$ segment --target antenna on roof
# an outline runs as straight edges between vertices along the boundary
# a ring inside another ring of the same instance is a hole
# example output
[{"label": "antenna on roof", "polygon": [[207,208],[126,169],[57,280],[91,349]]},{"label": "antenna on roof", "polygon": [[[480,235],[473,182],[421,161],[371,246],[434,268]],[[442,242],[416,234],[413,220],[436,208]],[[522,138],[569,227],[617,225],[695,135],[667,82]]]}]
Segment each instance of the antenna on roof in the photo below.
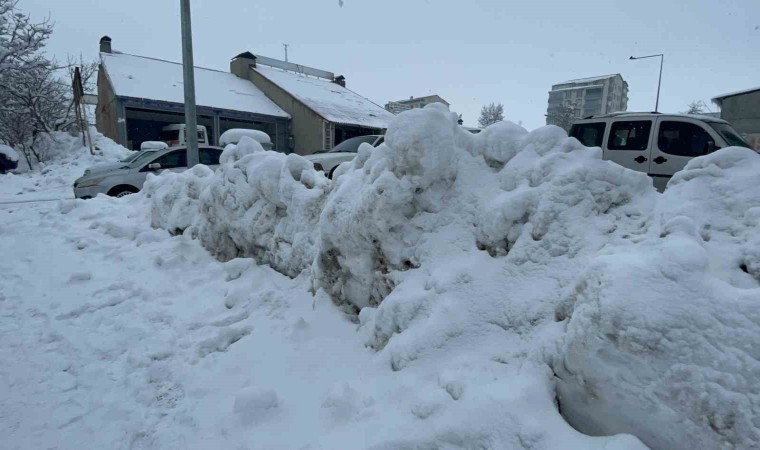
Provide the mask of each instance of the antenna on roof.
[{"label": "antenna on roof", "polygon": [[285,62],[288,62],[288,48],[289,44],[283,43],[284,50],[285,56]]}]

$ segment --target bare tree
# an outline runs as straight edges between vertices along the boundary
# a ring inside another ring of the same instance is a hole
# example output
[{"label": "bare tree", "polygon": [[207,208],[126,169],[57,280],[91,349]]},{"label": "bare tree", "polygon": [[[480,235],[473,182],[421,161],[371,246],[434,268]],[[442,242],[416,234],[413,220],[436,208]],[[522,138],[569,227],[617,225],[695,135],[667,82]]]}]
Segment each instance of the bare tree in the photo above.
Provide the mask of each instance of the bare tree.
[{"label": "bare tree", "polygon": [[21,12],[17,8],[18,0],[0,0],[0,72],[23,70],[41,62],[37,54],[45,45],[52,32],[52,24],[47,20],[37,23],[32,22],[29,16]]},{"label": "bare tree", "polygon": [[694,101],[688,104],[687,111],[684,111],[685,114],[701,114],[705,113],[707,108],[706,104],[703,101],[699,100],[698,101]]},{"label": "bare tree", "polygon": [[498,104],[490,103],[489,105],[485,105],[482,107],[480,116],[478,122],[481,128],[484,128],[494,123],[504,120],[503,114],[504,110],[503,104],[499,103]]},{"label": "bare tree", "polygon": [[559,126],[568,132],[573,123],[577,118],[577,109],[569,104],[562,104],[553,109],[547,116],[547,124]]}]

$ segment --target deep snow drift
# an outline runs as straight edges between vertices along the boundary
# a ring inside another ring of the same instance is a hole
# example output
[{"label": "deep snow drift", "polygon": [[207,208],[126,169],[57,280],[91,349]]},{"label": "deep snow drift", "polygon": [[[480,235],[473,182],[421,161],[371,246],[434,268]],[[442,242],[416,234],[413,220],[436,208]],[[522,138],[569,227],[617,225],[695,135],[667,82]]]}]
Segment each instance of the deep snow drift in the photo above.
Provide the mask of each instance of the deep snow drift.
[{"label": "deep snow drift", "polygon": [[74,136],[65,132],[55,132],[49,135],[40,135],[36,150],[49,158],[45,163],[34,163],[34,170],[30,170],[23,156],[19,160],[19,168],[12,173],[0,176],[0,201],[21,201],[43,199],[73,198],[73,182],[83,175],[85,169],[97,163],[114,162],[133,153],[91,128],[91,136],[97,153],[93,156],[87,147],[82,146],[81,134]]},{"label": "deep snow drift", "polygon": [[[387,131],[385,143],[376,149],[362,146],[356,159],[339,167],[333,183],[323,178],[299,157],[266,152],[250,144],[228,147],[220,171],[180,177],[152,178],[153,190],[167,192],[153,198],[153,223],[173,231],[185,229],[217,257],[252,256],[291,277],[302,273],[346,310],[356,312],[366,344],[380,353],[395,373],[446,367],[446,374],[437,376],[455,400],[494,369],[529,366],[557,374],[560,409],[582,431],[603,434],[631,432],[655,448],[694,448],[697,442],[741,448],[758,444],[758,399],[760,327],[752,306],[760,301],[758,210],[760,206],[760,156],[746,149],[728,148],[696,160],[674,178],[664,195],[656,192],[649,177],[602,160],[599,149],[586,148],[554,126],[529,132],[511,123],[497,123],[475,136],[458,127],[455,115],[437,106],[402,113]],[[459,428],[459,433],[477,433],[497,448],[511,441],[495,431],[500,425],[478,427],[470,423]],[[404,443],[409,447],[441,445],[440,436],[433,434]],[[436,418],[440,404],[434,401],[417,417]],[[553,391],[554,377],[538,382],[547,393]],[[552,408],[550,394],[541,400],[542,408]],[[546,445],[546,434],[536,439]]]}]

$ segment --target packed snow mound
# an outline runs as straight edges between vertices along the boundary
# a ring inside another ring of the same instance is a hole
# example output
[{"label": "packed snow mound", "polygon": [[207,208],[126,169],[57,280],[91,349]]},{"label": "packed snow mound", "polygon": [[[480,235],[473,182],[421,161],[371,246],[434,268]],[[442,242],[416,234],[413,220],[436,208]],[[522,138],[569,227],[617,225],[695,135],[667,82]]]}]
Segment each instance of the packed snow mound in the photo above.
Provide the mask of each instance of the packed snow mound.
[{"label": "packed snow mound", "polygon": [[133,153],[91,128],[91,135],[96,152],[94,156],[87,147],[83,146],[81,135],[72,135],[66,132],[56,132],[38,135],[38,143],[35,148],[43,156],[48,159],[40,164],[33,160],[34,169],[30,170],[25,158],[21,155],[18,169],[14,170],[18,175],[6,176],[0,186],[0,198],[16,201],[31,198],[52,198],[73,197],[72,185],[77,178],[81,177],[86,169],[96,164],[116,162]]},{"label": "packed snow mound", "polygon": [[760,156],[747,148],[728,148],[691,161],[682,172],[676,174],[661,197],[649,230],[634,245],[594,259],[558,310],[559,319],[569,318],[564,348],[555,366],[561,408],[566,418],[579,429],[590,434],[632,433],[654,449],[733,448],[760,448],[760,288],[760,190]]},{"label": "packed snow mound", "polygon": [[19,156],[17,152],[12,148],[11,147],[6,145],[0,144],[0,155],[4,155],[7,159],[13,162],[18,162],[19,160]]},{"label": "packed snow mound", "polygon": [[310,266],[314,258],[318,219],[331,184],[327,178],[302,157],[263,150],[258,142],[244,135],[237,145],[229,145],[220,156],[220,168],[213,176],[208,168],[194,169],[188,173],[169,177],[153,177],[146,184],[146,194],[152,200],[152,221],[154,225],[175,232],[187,229],[217,258],[227,260],[238,257],[253,257],[287,275],[294,277]]},{"label": "packed snow mound", "polygon": [[[353,305],[356,309],[378,305],[398,284],[400,273],[433,261],[472,251],[483,250],[495,257],[508,255],[517,263],[528,261],[540,262],[552,257],[592,250],[604,242],[593,238],[615,231],[615,222],[644,214],[654,194],[647,176],[601,160],[599,150],[586,148],[556,127],[545,127],[529,133],[515,124],[499,123],[474,136],[458,126],[456,115],[443,108],[430,107],[404,113],[389,127],[384,144],[370,152],[365,146],[360,147],[357,158],[343,167],[320,220],[320,253],[315,265],[315,282],[339,301]],[[603,217],[595,222],[579,223],[579,219],[591,220],[596,217]]]},{"label": "packed snow mound", "polygon": [[221,134],[219,139],[220,145],[225,146],[229,144],[238,144],[243,137],[248,137],[262,144],[271,144],[271,137],[266,133],[260,130],[242,129],[230,129]]},{"label": "packed snow mound", "polygon": [[140,148],[142,150],[159,150],[168,148],[168,144],[162,141],[145,141],[141,143]]},{"label": "packed snow mound", "polygon": [[179,173],[169,172],[159,175],[149,174],[142,191],[144,195],[152,199],[151,206],[151,223],[153,227],[166,229],[172,234],[180,234],[191,225],[198,215],[200,194],[214,173],[209,167],[200,164],[187,171]]}]

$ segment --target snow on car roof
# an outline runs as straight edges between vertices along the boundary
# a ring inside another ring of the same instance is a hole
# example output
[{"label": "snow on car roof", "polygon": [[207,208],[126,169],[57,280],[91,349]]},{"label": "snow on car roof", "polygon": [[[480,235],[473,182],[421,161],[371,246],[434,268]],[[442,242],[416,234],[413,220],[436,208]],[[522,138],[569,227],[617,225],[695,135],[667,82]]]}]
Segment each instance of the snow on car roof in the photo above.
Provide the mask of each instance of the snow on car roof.
[{"label": "snow on car roof", "polygon": [[388,124],[395,116],[380,106],[352,91],[328,80],[318,78],[265,66],[259,64],[254,70],[287,92],[328,121],[341,124],[349,124],[377,128],[387,128]]},{"label": "snow on car roof", "polygon": [[[182,64],[163,60],[121,53],[100,53],[101,61],[117,96],[148,99],[176,103],[184,103],[184,92]],[[239,78],[231,73],[198,67],[194,67],[197,106],[202,106],[281,117],[290,117],[288,113],[281,109],[250,81]]]}]

